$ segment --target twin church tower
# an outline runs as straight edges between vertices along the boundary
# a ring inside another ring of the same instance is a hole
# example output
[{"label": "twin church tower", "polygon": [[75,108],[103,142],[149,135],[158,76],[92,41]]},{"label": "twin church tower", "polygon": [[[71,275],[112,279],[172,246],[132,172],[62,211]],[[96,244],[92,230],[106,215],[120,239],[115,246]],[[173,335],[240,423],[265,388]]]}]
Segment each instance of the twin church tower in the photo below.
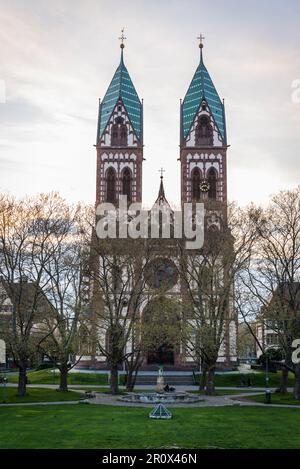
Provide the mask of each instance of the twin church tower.
[{"label": "twin church tower", "polygon": [[[215,201],[214,205],[226,206],[227,198],[226,169],[227,138],[224,102],[222,102],[204,63],[203,56],[203,36],[200,35],[200,61],[184,99],[180,104],[180,154],[181,176],[181,203]],[[122,32],[121,43],[121,60],[104,97],[99,103],[99,108],[96,147],[97,151],[97,166],[96,205],[103,202],[117,203],[120,195],[126,195],[129,202],[142,202],[143,132],[143,104],[138,95],[124,62],[124,37]],[[208,218],[208,222],[213,229],[220,229],[221,220],[215,214]]]},{"label": "twin church tower", "polygon": [[[217,231],[227,231],[227,179],[226,168],[227,140],[224,102],[220,98],[204,63],[203,54],[203,36],[200,35],[200,60],[184,99],[180,104],[180,153],[179,158],[181,169],[181,204],[199,202],[203,202],[205,207],[205,227],[206,233]],[[118,205],[120,195],[126,195],[129,202],[142,202],[143,156],[143,104],[138,95],[124,62],[124,37],[122,33],[121,42],[121,59],[104,97],[99,103],[99,108],[96,145],[97,155],[96,205],[106,202]],[[168,240],[161,240],[157,258],[153,265],[153,278],[157,278],[159,288],[161,278],[167,278],[172,271],[172,278],[162,295],[158,287],[158,296],[163,297],[160,307],[160,322],[169,321],[164,309],[169,310],[173,298],[185,302],[185,292],[181,279],[176,274],[176,250],[168,245]],[[192,357],[189,357],[181,343],[175,344],[166,343],[161,345],[146,357],[143,366],[148,367],[156,363],[182,368],[194,366]],[[218,361],[227,367],[236,362],[236,320],[232,305],[226,305],[226,316],[223,345],[219,355]],[[140,312],[141,320],[151,320],[155,307],[155,300],[149,302],[145,301]],[[99,351],[100,356],[86,357],[87,363],[95,363],[97,367],[106,367],[106,359]],[[157,203],[166,203],[162,175]],[[101,338],[105,349],[105,337],[109,337],[109,328]],[[195,256],[201,256],[200,250]]]}]

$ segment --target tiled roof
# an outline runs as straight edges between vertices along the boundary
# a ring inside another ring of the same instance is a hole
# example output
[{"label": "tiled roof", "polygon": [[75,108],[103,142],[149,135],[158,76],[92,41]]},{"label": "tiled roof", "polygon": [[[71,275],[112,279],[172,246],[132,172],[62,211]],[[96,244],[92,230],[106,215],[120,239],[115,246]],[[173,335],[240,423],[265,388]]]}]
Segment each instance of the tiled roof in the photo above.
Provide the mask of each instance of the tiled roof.
[{"label": "tiled roof", "polygon": [[186,138],[190,130],[192,124],[199,109],[200,105],[203,100],[207,102],[223,140],[226,140],[225,129],[224,107],[211,78],[203,62],[202,53],[201,54],[201,59],[184,99],[182,107],[182,115],[183,137]]},{"label": "tiled roof", "polygon": [[123,50],[122,48],[121,56],[121,60],[119,65],[108,88],[103,100],[100,106],[98,128],[98,137],[102,137],[101,136],[110,118],[112,112],[115,107],[120,97],[127,112],[134,130],[138,139],[141,140],[142,124],[142,105],[123,60]]}]

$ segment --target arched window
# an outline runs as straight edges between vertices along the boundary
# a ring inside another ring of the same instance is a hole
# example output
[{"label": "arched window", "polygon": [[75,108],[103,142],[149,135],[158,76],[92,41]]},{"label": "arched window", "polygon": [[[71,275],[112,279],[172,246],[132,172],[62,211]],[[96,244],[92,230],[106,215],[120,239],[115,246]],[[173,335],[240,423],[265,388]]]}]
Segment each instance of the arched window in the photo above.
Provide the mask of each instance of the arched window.
[{"label": "arched window", "polygon": [[118,123],[117,125],[116,123],[112,125],[111,136],[111,145],[113,146],[117,146],[118,144]]},{"label": "arched window", "polygon": [[127,146],[127,128],[125,124],[122,124],[120,127],[120,142],[121,146]]},{"label": "arched window", "polygon": [[122,175],[122,194],[127,196],[127,200],[130,201],[132,200],[131,191],[131,185],[132,187],[131,180],[131,172],[129,168],[125,168]]},{"label": "arched window", "polygon": [[127,141],[127,127],[125,123],[124,122],[124,118],[120,116],[118,116],[115,120],[114,124],[112,125],[111,134],[111,145],[114,146],[127,146],[128,142]]},{"label": "arched window", "polygon": [[110,167],[107,171],[106,176],[106,183],[107,187],[106,196],[106,201],[112,203],[116,202],[116,174],[114,169]]},{"label": "arched window", "polygon": [[193,169],[192,174],[192,199],[198,201],[196,200],[200,200],[200,183],[202,178],[200,169],[196,167],[196,168]]},{"label": "arched window", "polygon": [[214,168],[210,168],[208,172],[207,177],[209,185],[208,197],[211,199],[216,199],[217,197],[217,173],[215,169]]},{"label": "arched window", "polygon": [[195,142],[196,146],[198,145],[202,145],[206,146],[213,145],[213,130],[211,125],[209,116],[205,115],[203,115],[198,118],[198,120],[195,133]]}]

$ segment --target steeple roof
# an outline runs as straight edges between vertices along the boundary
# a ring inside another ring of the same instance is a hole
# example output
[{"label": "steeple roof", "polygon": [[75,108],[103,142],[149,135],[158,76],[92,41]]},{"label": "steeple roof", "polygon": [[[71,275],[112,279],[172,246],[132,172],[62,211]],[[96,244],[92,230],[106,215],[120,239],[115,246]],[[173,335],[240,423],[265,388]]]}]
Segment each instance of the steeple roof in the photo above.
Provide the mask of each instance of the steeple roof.
[{"label": "steeple roof", "polygon": [[142,136],[142,105],[124,62],[123,53],[124,45],[121,49],[121,59],[118,68],[117,68],[99,109],[98,134],[98,138],[100,138],[119,99],[121,99],[130,119],[133,128],[137,137],[141,142]]},{"label": "steeple roof", "polygon": [[185,140],[188,134],[200,107],[201,103],[205,100],[209,107],[219,131],[224,141],[226,140],[226,134],[225,119],[224,106],[219,96],[211,78],[204,64],[202,50],[203,45],[200,45],[200,61],[184,99],[182,106],[182,134]]},{"label": "steeple roof", "polygon": [[163,176],[161,173],[160,180],[160,185],[157,199],[156,200],[154,205],[163,206],[171,210],[171,209],[170,205],[165,196],[165,193],[163,181]]}]

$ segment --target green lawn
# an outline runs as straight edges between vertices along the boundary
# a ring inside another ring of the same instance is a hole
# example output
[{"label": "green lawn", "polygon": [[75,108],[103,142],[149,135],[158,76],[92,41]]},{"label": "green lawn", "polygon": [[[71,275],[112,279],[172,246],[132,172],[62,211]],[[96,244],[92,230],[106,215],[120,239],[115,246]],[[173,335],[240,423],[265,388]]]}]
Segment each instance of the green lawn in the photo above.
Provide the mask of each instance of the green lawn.
[{"label": "green lawn", "polygon": [[[91,373],[73,372],[68,374],[68,384],[72,385],[77,384],[81,385],[82,384],[87,385],[91,384],[96,385],[108,385],[108,374]],[[44,369],[46,370],[32,371],[28,372],[27,376],[28,378],[29,384],[59,384],[59,373],[57,370],[54,374],[52,369]],[[14,383],[18,382],[18,373],[7,373],[8,382]]]},{"label": "green lawn", "polygon": [[[241,386],[243,378],[247,382],[248,378],[249,378],[253,387],[265,387],[265,373],[263,372],[244,374],[241,373],[235,374],[229,372],[225,374],[217,374],[215,377],[215,386],[224,387],[239,387],[244,388]],[[82,385],[108,385],[108,374],[74,372],[75,373],[69,373],[68,381],[69,385],[75,384]],[[52,369],[45,369],[47,370],[32,371],[28,373],[28,379],[30,384],[59,384],[59,373],[57,370],[54,374]],[[269,373],[269,387],[279,387],[281,372],[277,373]],[[16,383],[18,381],[18,377],[17,373],[7,373],[8,381]],[[294,383],[294,377],[291,373],[289,376],[289,381],[288,385],[292,387]],[[122,380],[122,375],[120,378],[120,383]]]},{"label": "green lawn", "polygon": [[[251,393],[257,393],[257,391],[251,390],[242,390],[244,389],[236,390],[225,389],[221,390],[216,390],[215,393],[216,396],[236,395],[238,395],[244,392]],[[196,394],[205,395],[205,392],[201,391],[202,392],[196,391],[188,391],[189,393]],[[258,392],[260,392],[259,390]]]},{"label": "green lawn", "polygon": [[70,391],[65,393],[63,392],[59,392],[53,389],[27,388],[27,395],[24,397],[18,397],[16,394],[18,389],[16,388],[7,387],[4,394],[3,387],[0,391],[0,404],[5,403],[14,403],[45,402],[68,401],[74,401],[84,397],[84,395],[78,392]]},{"label": "green lawn", "polygon": [[[216,374],[215,379],[215,386],[224,387],[242,387],[242,380],[247,382],[249,378],[251,382],[251,386],[256,387],[265,387],[265,372],[249,373],[248,374],[236,373],[234,374],[229,372],[225,374]],[[281,372],[275,373],[269,373],[269,387],[278,387],[280,382]],[[290,373],[289,376],[288,384],[291,388],[294,384],[294,375]]]},{"label": "green lawn", "polygon": [[173,419],[169,421],[149,420],[148,415],[150,409],[142,408],[83,405],[52,406],[13,408],[0,408],[0,448],[7,448],[143,448],[300,448],[300,411],[287,408],[226,407],[220,408],[172,408]]},{"label": "green lawn", "polygon": [[[292,393],[283,394],[273,393],[272,394],[271,399],[273,404],[296,405],[300,406],[300,400],[295,400]],[[250,399],[256,402],[261,402],[265,403],[265,396],[264,394],[262,395],[250,396],[246,399]]]},{"label": "green lawn", "polygon": [[[156,390],[154,386],[152,389],[135,389],[132,391],[127,391],[125,387],[121,386],[119,388],[119,394],[123,395],[129,392],[140,393],[140,392],[147,393],[151,393],[156,392]],[[110,388],[108,387],[94,387],[92,386],[87,389],[93,391],[100,393],[107,394],[111,394]],[[69,388],[72,389],[72,387]]]}]

